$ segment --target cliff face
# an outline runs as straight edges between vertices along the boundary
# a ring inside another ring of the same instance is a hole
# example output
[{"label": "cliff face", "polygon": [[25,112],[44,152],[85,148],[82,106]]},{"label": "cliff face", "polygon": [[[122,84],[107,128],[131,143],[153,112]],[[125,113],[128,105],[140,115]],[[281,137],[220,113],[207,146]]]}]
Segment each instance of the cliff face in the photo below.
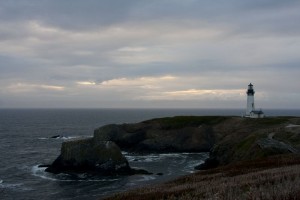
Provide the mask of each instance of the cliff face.
[{"label": "cliff face", "polygon": [[174,117],[172,118],[167,118],[155,119],[135,124],[107,125],[96,129],[94,133],[94,138],[97,140],[109,140],[113,141],[123,149],[130,151],[141,152],[207,152],[212,148],[215,142],[215,135],[212,129],[214,124],[216,124],[227,119],[224,117]]},{"label": "cliff face", "polygon": [[122,149],[137,152],[197,152],[210,151],[212,160],[214,164],[226,164],[237,161],[253,159],[265,157],[271,155],[287,153],[297,153],[300,146],[300,118],[290,117],[278,117],[258,119],[254,119],[235,117],[199,117],[184,116],[180,117],[162,118],[150,120],[135,124],[107,125],[96,129],[93,137],[97,140],[112,140]]}]

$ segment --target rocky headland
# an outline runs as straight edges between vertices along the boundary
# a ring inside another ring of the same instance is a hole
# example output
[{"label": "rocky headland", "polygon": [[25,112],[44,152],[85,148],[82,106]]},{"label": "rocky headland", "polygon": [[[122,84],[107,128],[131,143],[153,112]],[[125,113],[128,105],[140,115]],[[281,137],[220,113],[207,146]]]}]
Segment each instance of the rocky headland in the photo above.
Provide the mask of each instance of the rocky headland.
[{"label": "rocky headland", "polygon": [[[78,172],[86,171],[99,172],[112,175],[117,174],[123,174],[128,175],[136,173],[129,165],[126,159],[121,153],[121,149],[129,152],[140,153],[197,152],[210,152],[210,158],[204,163],[194,168],[199,169],[209,169],[217,167],[215,171],[208,170],[208,173],[220,172],[223,168],[230,169],[230,166],[244,166],[243,170],[253,172],[250,168],[246,170],[247,166],[255,168],[256,163],[265,163],[266,167],[262,167],[263,170],[280,166],[289,165],[290,162],[296,165],[300,164],[299,152],[300,148],[300,118],[296,117],[271,117],[259,119],[254,119],[238,117],[208,116],[176,116],[178,117],[159,118],[132,124],[112,124],[103,126],[95,130],[93,138],[88,139],[64,142],[61,150],[61,154],[46,171],[54,173],[73,171]],[[173,195],[182,192],[174,190]],[[281,161],[277,161],[276,156],[280,156]],[[189,184],[181,178],[183,184]],[[130,193],[134,196],[138,193]],[[176,186],[181,184],[176,182]],[[143,174],[148,172],[141,171]]]},{"label": "rocky headland", "polygon": [[97,140],[107,140],[114,141],[123,150],[132,152],[147,153],[185,152],[208,152],[212,148],[216,141],[213,127],[223,121],[227,120],[227,117],[205,117],[183,116],[179,116],[175,117],[154,119],[132,124],[123,124],[119,125],[113,124],[107,125],[99,128],[94,131],[94,138]]},{"label": "rocky headland", "polygon": [[[210,152],[210,158],[207,162],[205,168],[219,165],[223,165],[238,161],[261,158],[273,155],[288,153],[298,153],[300,146],[300,118],[294,117],[273,117],[258,119],[254,119],[238,117],[208,116],[179,116],[175,117],[154,119],[134,124],[122,124],[118,125],[114,124],[104,126],[99,128],[94,131],[94,138],[97,140],[108,140],[113,141],[122,149],[127,151],[143,153],[156,152],[156,153],[167,152]],[[201,166],[197,168],[201,169]]]},{"label": "rocky headland", "polygon": [[[194,139],[191,151],[210,151],[210,157],[205,163],[196,167],[198,169],[207,169],[161,184],[137,189],[114,195],[106,199],[120,199],[124,200],[143,199],[261,199],[299,199],[300,193],[299,187],[300,181],[300,118],[294,117],[272,117],[260,119],[255,119],[236,117],[175,117],[155,119],[135,124],[109,125],[95,130],[95,137],[101,137],[112,140],[125,149],[133,151],[141,150],[158,152],[167,150],[180,151],[187,151],[188,142]],[[184,145],[180,146],[180,142],[173,138],[186,133],[187,130],[194,130],[181,140]],[[135,133],[139,135],[138,139],[128,145],[127,138],[131,138]],[[110,130],[113,126],[114,131]]]}]

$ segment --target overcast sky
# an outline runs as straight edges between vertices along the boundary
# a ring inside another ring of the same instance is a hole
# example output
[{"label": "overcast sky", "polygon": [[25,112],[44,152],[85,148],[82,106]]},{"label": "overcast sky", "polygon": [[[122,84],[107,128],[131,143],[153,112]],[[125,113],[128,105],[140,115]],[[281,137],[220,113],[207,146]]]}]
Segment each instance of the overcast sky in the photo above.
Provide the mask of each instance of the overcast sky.
[{"label": "overcast sky", "polygon": [[255,91],[256,108],[300,108],[300,0],[254,0],[248,1],[234,0],[66,0],[0,0],[0,108],[131,108],[246,108],[246,87],[252,81]]}]

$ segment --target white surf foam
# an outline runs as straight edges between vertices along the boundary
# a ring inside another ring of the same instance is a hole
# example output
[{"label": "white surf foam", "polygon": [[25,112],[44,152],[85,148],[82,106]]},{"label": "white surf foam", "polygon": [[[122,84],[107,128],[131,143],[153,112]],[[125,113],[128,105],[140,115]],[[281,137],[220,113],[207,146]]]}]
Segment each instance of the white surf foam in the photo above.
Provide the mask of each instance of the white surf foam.
[{"label": "white surf foam", "polygon": [[122,154],[127,158],[128,161],[133,162],[155,162],[163,160],[163,159],[172,158],[186,159],[186,157],[192,154],[198,155],[197,154],[199,153],[169,153],[157,154],[139,155],[131,155],[126,153]]},{"label": "white surf foam", "polygon": [[61,139],[66,140],[79,139],[91,138],[94,136],[63,136],[57,139]]},{"label": "white surf foam", "polygon": [[139,177],[141,178],[135,181],[138,181],[136,182],[148,181],[156,179],[156,177],[152,175],[143,175]]},{"label": "white surf foam", "polygon": [[147,155],[125,155],[125,157],[129,160],[127,161],[142,162],[155,162],[159,161],[168,157],[172,157],[175,155],[161,154],[151,154]]},{"label": "white surf foam", "polygon": [[0,189],[7,189],[17,191],[29,191],[33,189],[31,189],[23,186],[25,185],[21,183],[6,183],[2,180],[0,180]]},{"label": "white surf foam", "polygon": [[37,176],[35,177],[40,177],[40,178],[49,180],[53,181],[57,181],[58,180],[49,176],[46,175],[48,175],[47,172],[45,172],[46,167],[39,167],[39,165],[35,165],[34,167],[33,165],[31,172],[32,170],[32,175]]},{"label": "white surf foam", "polygon": [[55,138],[49,137],[43,137],[37,138],[40,140],[66,140],[79,139],[90,138],[94,136],[62,136],[64,135],[56,137]]},{"label": "white surf foam", "polygon": [[32,167],[32,175],[40,178],[52,181],[65,182],[111,182],[121,180],[118,178],[104,178],[98,179],[86,178],[85,174],[78,174],[78,179],[71,178],[71,176],[67,174],[60,174],[56,175],[46,172],[45,171],[46,167],[37,167],[40,165],[36,165]]},{"label": "white surf foam", "polygon": [[193,161],[189,161],[185,167],[184,166],[183,171],[187,172],[188,173],[194,173],[196,170],[194,168],[199,165],[203,163],[204,163],[204,161],[194,160]]}]

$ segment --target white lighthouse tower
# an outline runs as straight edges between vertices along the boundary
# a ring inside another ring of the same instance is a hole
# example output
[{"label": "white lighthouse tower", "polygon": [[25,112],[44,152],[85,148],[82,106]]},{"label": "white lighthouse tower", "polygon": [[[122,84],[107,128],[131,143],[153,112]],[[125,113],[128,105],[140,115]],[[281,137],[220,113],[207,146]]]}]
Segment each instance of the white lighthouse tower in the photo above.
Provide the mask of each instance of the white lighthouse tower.
[{"label": "white lighthouse tower", "polygon": [[263,118],[264,116],[264,114],[262,110],[255,110],[254,96],[255,92],[253,88],[253,85],[251,83],[248,85],[248,89],[246,93],[247,93],[247,106],[246,113],[245,117],[256,118]]},{"label": "white lighthouse tower", "polygon": [[246,116],[250,116],[251,111],[255,110],[254,99],[254,94],[255,92],[253,88],[253,86],[251,83],[248,85],[247,96],[247,105]]}]

